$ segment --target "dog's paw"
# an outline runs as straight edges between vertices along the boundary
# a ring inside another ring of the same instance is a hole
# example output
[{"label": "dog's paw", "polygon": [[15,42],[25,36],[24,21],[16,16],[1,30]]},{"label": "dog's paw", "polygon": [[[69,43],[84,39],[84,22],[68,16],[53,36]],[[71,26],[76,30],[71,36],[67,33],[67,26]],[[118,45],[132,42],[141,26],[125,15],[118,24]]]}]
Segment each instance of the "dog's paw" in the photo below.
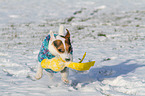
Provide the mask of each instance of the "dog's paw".
[{"label": "dog's paw", "polygon": [[37,80],[41,79],[43,74],[41,73],[37,73],[35,76],[35,77]]},{"label": "dog's paw", "polygon": [[69,83],[69,80],[67,79],[62,78],[62,81],[67,84]]}]

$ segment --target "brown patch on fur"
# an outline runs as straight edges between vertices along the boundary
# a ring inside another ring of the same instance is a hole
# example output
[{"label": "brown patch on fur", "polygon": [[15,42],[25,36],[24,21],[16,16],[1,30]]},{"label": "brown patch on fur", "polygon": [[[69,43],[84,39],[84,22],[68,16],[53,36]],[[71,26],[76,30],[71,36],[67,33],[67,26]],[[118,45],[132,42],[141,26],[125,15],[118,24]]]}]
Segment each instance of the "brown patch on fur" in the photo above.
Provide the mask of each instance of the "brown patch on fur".
[{"label": "brown patch on fur", "polygon": [[67,33],[65,36],[65,38],[70,38],[70,33],[68,29],[66,29]]},{"label": "brown patch on fur", "polygon": [[64,46],[61,40],[56,40],[53,42],[53,46],[54,45],[58,52],[63,53],[65,52]]},{"label": "brown patch on fur", "polygon": [[72,49],[71,45],[70,40],[69,38],[66,38],[65,43],[66,46],[66,50],[69,54]]},{"label": "brown patch on fur", "polygon": [[70,33],[68,29],[66,29],[67,33],[65,36],[65,43],[67,52],[70,53],[72,49],[70,39]]}]

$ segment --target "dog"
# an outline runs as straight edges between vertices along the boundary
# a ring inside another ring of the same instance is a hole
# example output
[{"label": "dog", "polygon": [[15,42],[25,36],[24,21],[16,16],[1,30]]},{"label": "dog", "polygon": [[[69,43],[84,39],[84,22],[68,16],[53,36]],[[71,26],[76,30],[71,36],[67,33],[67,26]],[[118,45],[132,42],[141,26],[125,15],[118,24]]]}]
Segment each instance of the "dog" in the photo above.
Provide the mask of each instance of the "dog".
[{"label": "dog", "polygon": [[[73,52],[72,47],[70,40],[70,33],[68,29],[66,29],[67,32],[65,36],[64,37],[64,32],[62,24],[59,29],[59,34],[55,34],[51,31],[50,30],[50,34],[46,37],[42,43],[42,45],[40,51],[38,55],[38,60],[39,62],[36,75],[35,76],[35,77],[37,80],[41,78],[43,74],[43,68],[41,66],[41,61],[44,59],[51,59],[55,57],[60,57],[67,62],[72,61],[73,61],[73,54],[72,56]],[[68,77],[69,73],[69,70],[66,66],[61,72],[60,70],[61,76],[61,78],[64,83],[69,83]],[[50,77],[51,79],[53,75],[55,72],[56,74],[56,72],[50,69],[46,69],[44,70],[48,72],[47,73]]]}]

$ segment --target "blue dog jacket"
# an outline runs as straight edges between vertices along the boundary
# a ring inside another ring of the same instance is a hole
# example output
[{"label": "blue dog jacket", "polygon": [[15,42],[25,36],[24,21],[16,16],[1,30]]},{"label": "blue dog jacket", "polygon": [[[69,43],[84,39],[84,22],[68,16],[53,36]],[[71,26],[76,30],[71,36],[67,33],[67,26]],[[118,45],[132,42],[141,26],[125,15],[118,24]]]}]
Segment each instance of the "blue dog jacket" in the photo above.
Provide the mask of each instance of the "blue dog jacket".
[{"label": "blue dog jacket", "polygon": [[[48,35],[44,40],[42,43],[42,45],[40,49],[40,51],[38,55],[38,61],[40,62],[44,59],[51,59],[55,57],[55,56],[50,53],[48,48],[50,37],[50,35]],[[58,73],[50,69],[44,69],[48,72],[53,73]],[[57,35],[58,34],[54,34],[55,38]]]}]

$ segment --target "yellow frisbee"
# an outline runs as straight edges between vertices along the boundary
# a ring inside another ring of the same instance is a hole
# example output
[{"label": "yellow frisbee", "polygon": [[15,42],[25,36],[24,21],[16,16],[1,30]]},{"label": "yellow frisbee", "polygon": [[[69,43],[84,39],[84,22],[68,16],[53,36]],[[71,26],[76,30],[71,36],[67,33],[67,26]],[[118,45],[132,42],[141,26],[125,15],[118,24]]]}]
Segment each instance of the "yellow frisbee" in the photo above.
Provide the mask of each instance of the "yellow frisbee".
[{"label": "yellow frisbee", "polygon": [[95,61],[88,62],[82,63],[81,63],[83,60],[86,54],[86,52],[83,57],[79,63],[75,62],[67,62],[63,60],[60,58],[54,57],[56,58],[48,59],[43,59],[41,63],[42,68],[49,69],[50,69],[54,71],[61,71],[62,70],[66,67],[67,67],[80,71],[84,71],[89,70],[91,66],[94,66]]}]

